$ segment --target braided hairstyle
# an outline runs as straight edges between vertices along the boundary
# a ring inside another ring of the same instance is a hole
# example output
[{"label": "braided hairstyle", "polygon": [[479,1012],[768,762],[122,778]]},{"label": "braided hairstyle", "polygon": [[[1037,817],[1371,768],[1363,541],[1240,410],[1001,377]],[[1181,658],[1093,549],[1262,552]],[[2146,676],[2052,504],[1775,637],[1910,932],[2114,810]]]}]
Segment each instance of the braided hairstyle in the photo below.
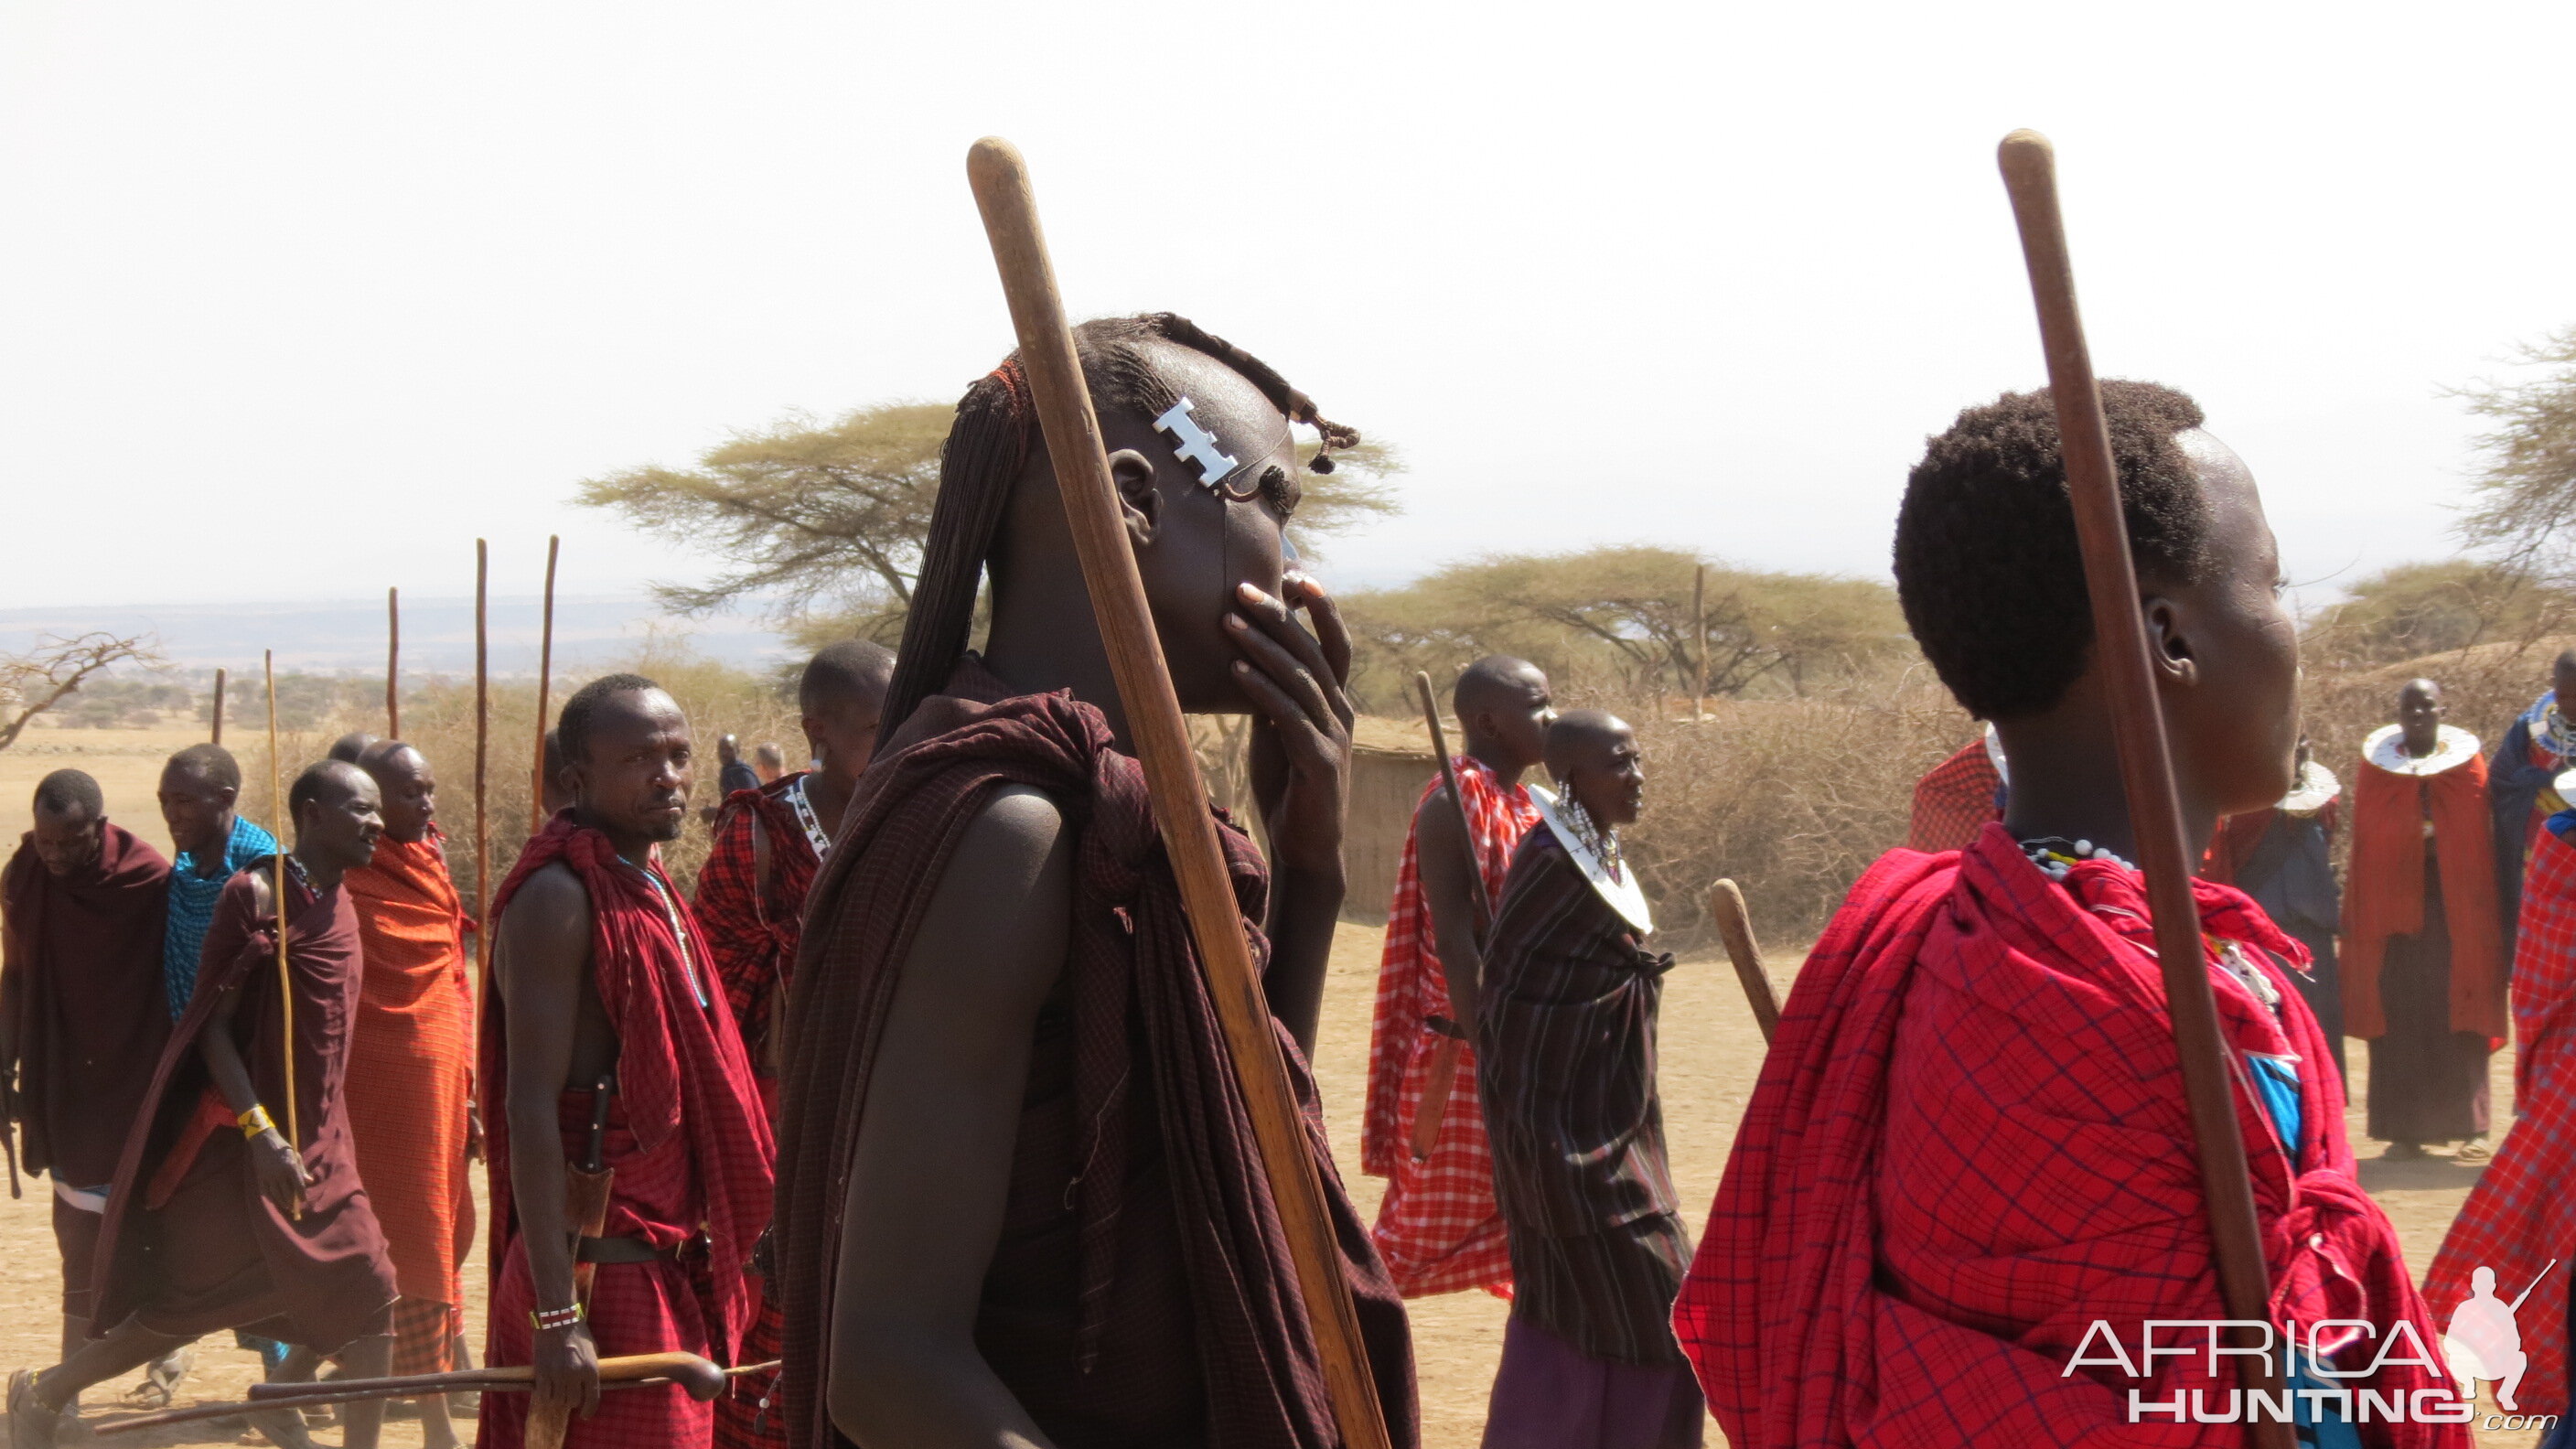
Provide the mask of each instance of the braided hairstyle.
[{"label": "braided hairstyle", "polygon": [[[1016,479],[1043,436],[1025,371],[1016,351],[964,393],[941,455],[940,485],[880,725],[879,742],[889,738],[922,701],[942,689],[969,642],[976,594],[986,560]],[[1154,313],[1087,321],[1073,328],[1076,353],[1097,411],[1121,409],[1151,418],[1172,406],[1178,395],[1156,370],[1144,345],[1158,340],[1184,346],[1215,359],[1251,383],[1291,421],[1316,428],[1322,445],[1308,467],[1319,474],[1333,471],[1332,451],[1359,443],[1358,431],[1320,416],[1316,404],[1262,360],[1174,313]]]}]

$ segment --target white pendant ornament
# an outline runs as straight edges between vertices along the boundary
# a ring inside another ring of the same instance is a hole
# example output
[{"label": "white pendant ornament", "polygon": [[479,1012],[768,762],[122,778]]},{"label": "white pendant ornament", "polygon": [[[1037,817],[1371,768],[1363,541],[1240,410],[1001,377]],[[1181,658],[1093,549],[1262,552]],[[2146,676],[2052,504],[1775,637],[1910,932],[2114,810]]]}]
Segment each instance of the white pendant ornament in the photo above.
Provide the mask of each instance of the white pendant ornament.
[{"label": "white pendant ornament", "polygon": [[1173,450],[1178,460],[1198,467],[1200,484],[1214,490],[1238,465],[1236,459],[1224,453],[1218,439],[1194,421],[1192,400],[1182,396],[1152,423],[1156,430],[1170,435]]}]

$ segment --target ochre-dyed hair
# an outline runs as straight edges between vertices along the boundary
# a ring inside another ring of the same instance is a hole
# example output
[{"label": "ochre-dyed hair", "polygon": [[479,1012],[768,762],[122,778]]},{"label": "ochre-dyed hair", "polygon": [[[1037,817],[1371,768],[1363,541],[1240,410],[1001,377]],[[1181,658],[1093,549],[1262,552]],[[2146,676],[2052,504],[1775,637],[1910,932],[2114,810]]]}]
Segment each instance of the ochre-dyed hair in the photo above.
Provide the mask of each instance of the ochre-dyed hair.
[{"label": "ochre-dyed hair", "polygon": [[[1032,449],[1042,445],[1038,416],[1017,352],[972,385],[961,400],[942,453],[940,486],[880,726],[879,740],[889,737],[924,699],[941,689],[968,645],[978,584],[1010,492]],[[1097,411],[1116,409],[1151,418],[1170,408],[1177,395],[1156,371],[1144,345],[1157,340],[1188,347],[1221,362],[1253,385],[1288,418],[1316,428],[1323,446],[1309,466],[1320,474],[1332,471],[1331,451],[1359,443],[1359,432],[1322,417],[1313,401],[1260,359],[1173,313],[1095,319],[1073,328],[1077,355]]]},{"label": "ochre-dyed hair", "polygon": [[[2050,392],[2007,393],[1993,403],[1963,410],[1949,430],[1933,438],[1909,477],[1896,530],[1893,565],[1904,616],[1926,658],[1963,707],[1980,719],[2014,719],[2050,710],[2084,673],[2094,632]],[[2150,382],[2107,380],[2100,383],[2134,565],[2141,577],[2183,586],[2199,581],[2209,564],[2209,509],[2196,473],[2174,438],[2204,422],[2200,406],[2180,391]]]}]

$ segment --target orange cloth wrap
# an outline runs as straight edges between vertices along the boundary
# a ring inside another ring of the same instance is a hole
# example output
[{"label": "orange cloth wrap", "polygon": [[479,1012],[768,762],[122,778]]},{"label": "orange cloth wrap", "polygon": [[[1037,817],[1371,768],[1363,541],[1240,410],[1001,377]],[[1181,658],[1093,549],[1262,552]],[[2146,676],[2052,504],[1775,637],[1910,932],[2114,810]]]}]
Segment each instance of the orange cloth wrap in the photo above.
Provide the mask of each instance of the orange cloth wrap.
[{"label": "orange cloth wrap", "polygon": [[408,843],[382,838],[369,866],[348,872],[345,883],[360,918],[364,955],[363,992],[353,1025],[347,1098],[358,1169],[382,1226],[403,1297],[452,1304],[464,1302],[459,1271],[474,1234],[466,1155],[472,1004],[462,930],[466,919],[434,831],[430,840]]},{"label": "orange cloth wrap", "polygon": [[2395,773],[2363,760],[2354,781],[2351,861],[2344,899],[2344,938],[2341,959],[2347,1035],[2371,1040],[2388,1032],[2379,989],[2385,944],[2390,937],[2417,933],[2424,925],[2424,818],[2431,818],[2452,950],[2450,970],[2451,1030],[2481,1033],[2499,1044],[2507,1033],[2506,973],[2484,759],[2472,758],[2427,777]]}]

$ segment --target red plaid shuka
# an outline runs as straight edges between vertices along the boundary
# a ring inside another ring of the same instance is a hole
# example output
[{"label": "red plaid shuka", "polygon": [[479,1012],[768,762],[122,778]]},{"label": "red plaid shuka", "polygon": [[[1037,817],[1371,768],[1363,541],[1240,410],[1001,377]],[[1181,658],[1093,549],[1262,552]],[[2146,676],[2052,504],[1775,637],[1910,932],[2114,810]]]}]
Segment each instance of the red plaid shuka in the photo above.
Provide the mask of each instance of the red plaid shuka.
[{"label": "red plaid shuka", "polygon": [[[2128,1390],[2159,1402],[2195,1390],[2224,1413],[2234,1377],[2210,1378],[2201,1355],[2158,1359],[2146,1378],[2071,1362],[2097,1318],[2136,1356],[2145,1320],[2223,1319],[2192,1132],[2138,875],[2108,862],[2078,862],[2062,887],[2044,877],[1999,824],[1958,855],[1891,851],[1862,878],[1800,972],[1745,1117],[1673,1324],[1735,1449],[1829,1446],[1947,1449],[1962,1445],[2240,1446],[2243,1426],[2128,1421]],[[2272,1320],[2368,1319],[2387,1334],[2401,1318],[2430,1346],[2439,1343],[2386,1218],[2357,1184],[2323,1034],[2287,979],[2265,963],[2284,1004],[2278,1020],[2227,970],[2212,971],[2222,1029],[2239,1050],[2297,1057],[2304,1128],[2298,1168],[2250,1090],[2236,1095],[2273,1284]],[[2238,891],[2196,883],[2206,931],[2302,963],[2306,955]],[[2367,1445],[2468,1449],[2465,1425],[2360,1425]],[[2387,1391],[2442,1387],[2439,1373],[2395,1362],[2342,1386]]]},{"label": "red plaid shuka", "polygon": [[[1453,1016],[1443,969],[1435,953],[1430,912],[1420,886],[1416,855],[1417,829],[1408,829],[1390,911],[1372,1029],[1367,1105],[1363,1133],[1363,1171],[1391,1179],[1371,1234],[1401,1294],[1416,1297],[1480,1287],[1507,1297],[1511,1280],[1508,1237],[1495,1199],[1492,1158],[1478,1094],[1473,1048],[1463,1044],[1432,1155],[1423,1163],[1412,1160],[1409,1138],[1442,1035],[1426,1026],[1427,1018]],[[1540,818],[1522,787],[1503,790],[1490,767],[1463,753],[1453,759],[1488,900],[1500,903],[1515,847]],[[1417,803],[1415,819],[1442,786],[1435,776]]]},{"label": "red plaid shuka", "polygon": [[[800,771],[753,790],[737,791],[725,800],[708,857],[701,868],[692,906],[767,1101],[775,1091],[767,1042],[772,1003],[792,972],[801,939],[803,906],[821,862],[786,794],[806,774]],[[766,880],[759,863],[754,828],[765,842]],[[774,1122],[776,1102],[768,1100]]]},{"label": "red plaid shuka", "polygon": [[[657,865],[620,860],[606,837],[565,812],[531,840],[493,900],[492,919],[500,920],[523,881],[557,861],[574,871],[590,897],[594,986],[621,1045],[605,1146],[616,1177],[604,1236],[641,1238],[670,1255],[647,1264],[603,1264],[596,1279],[588,1322],[602,1356],[679,1349],[733,1363],[757,1304],[745,1268],[771,1210],[773,1140],[732,1015],[705,974],[701,932]],[[514,1208],[508,1099],[507,1021],[497,992],[482,1015],[479,1085],[487,1134],[492,1288],[487,1362],[514,1365],[530,1361],[533,1290]],[[594,1419],[574,1421],[568,1443],[578,1449],[708,1442],[712,1410],[671,1389],[643,1389],[605,1395]],[[526,1395],[491,1394],[482,1399],[481,1439],[484,1449],[514,1449],[524,1434]],[[570,1151],[587,1135],[592,1093],[585,1089],[562,1093],[558,1126]]]},{"label": "red plaid shuka", "polygon": [[1971,843],[1984,823],[2001,818],[1997,799],[2004,783],[1988,753],[1982,733],[1921,777],[1914,789],[1907,848],[1925,853],[1960,849]]},{"label": "red plaid shuka", "polygon": [[2517,1413],[2566,1414],[2568,1273],[2576,1264],[2576,1202],[2565,1190],[2565,1166],[2576,1151],[2576,845],[2546,829],[2532,848],[2522,896],[2511,992],[2517,1051],[2514,1122],[2493,1162],[2487,1166],[2446,1236],[2426,1278],[2425,1297],[2442,1324],[2471,1296],[2471,1276],[2481,1265],[2496,1271],[2495,1295],[2508,1303],[2528,1289],[2534,1290],[2514,1317],[2529,1365],[2516,1394]]}]

